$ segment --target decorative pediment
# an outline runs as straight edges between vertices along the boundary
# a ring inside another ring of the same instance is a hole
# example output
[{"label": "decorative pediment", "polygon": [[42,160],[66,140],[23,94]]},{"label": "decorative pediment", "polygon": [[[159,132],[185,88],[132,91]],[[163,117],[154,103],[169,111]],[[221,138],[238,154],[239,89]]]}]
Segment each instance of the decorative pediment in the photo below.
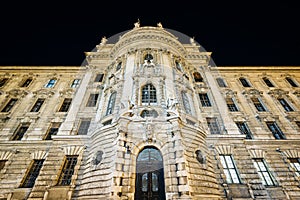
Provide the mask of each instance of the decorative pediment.
[{"label": "decorative pediment", "polygon": [[230,145],[218,145],[217,147],[216,145],[216,149],[219,154],[228,155],[234,154],[233,153],[233,147]]},{"label": "decorative pediment", "polygon": [[258,149],[250,149],[249,151],[252,158],[264,158],[265,156],[265,151]]},{"label": "decorative pediment", "polygon": [[41,89],[33,92],[34,98],[35,96],[39,96],[44,97],[42,96],[46,97],[50,97],[56,93],[52,91],[47,89]]},{"label": "decorative pediment", "polygon": [[74,90],[70,88],[68,89],[66,89],[59,92],[60,96],[73,96],[74,92]]},{"label": "decorative pediment", "polygon": [[289,149],[282,152],[289,158],[300,158],[300,150],[298,149]]},{"label": "decorative pediment", "polygon": [[289,92],[287,91],[285,91],[281,89],[274,89],[270,91],[267,93],[273,97],[277,98],[282,97],[288,95]]},{"label": "decorative pediment", "polygon": [[235,97],[237,93],[238,92],[228,89],[227,88],[224,92],[227,98],[228,97]]},{"label": "decorative pediment", "polygon": [[28,94],[28,92],[24,90],[17,89],[13,89],[9,91],[8,90],[7,95],[14,97],[22,97],[22,98]]},{"label": "decorative pediment", "polygon": [[0,151],[0,160],[10,160],[8,159],[12,156],[13,152],[11,151]]},{"label": "decorative pediment", "polygon": [[62,147],[63,151],[64,151],[65,155],[79,155],[85,148],[85,146],[74,145],[70,146],[72,145],[68,146],[66,146]]},{"label": "decorative pediment", "polygon": [[252,89],[254,88],[247,90],[245,90],[241,93],[247,97],[248,96],[262,96],[263,92],[256,89]]},{"label": "decorative pediment", "polygon": [[45,151],[35,151],[31,153],[32,160],[33,159],[45,159],[46,158],[48,153]]}]

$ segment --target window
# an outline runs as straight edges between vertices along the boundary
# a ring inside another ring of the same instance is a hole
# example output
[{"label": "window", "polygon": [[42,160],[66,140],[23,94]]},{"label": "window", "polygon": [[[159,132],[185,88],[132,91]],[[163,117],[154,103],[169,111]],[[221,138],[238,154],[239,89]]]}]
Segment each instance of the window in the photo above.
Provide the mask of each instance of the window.
[{"label": "window", "polygon": [[295,110],[288,104],[288,103],[285,99],[281,98],[278,99],[278,100],[282,106],[285,110],[285,111],[290,112]]},{"label": "window", "polygon": [[206,118],[208,126],[209,129],[211,134],[221,134],[220,128],[218,123],[217,118],[213,117],[214,118]]},{"label": "window", "polygon": [[58,185],[62,186],[65,185],[70,185],[71,183],[72,175],[74,174],[74,170],[77,163],[77,157],[79,156],[67,155],[65,159],[61,173],[59,178],[57,186]]},{"label": "window", "polygon": [[294,80],[289,77],[287,77],[285,78],[288,83],[293,87],[298,87],[298,85]]},{"label": "window", "polygon": [[90,94],[88,101],[86,106],[89,107],[95,107],[96,106],[99,94]]},{"label": "window", "polygon": [[298,177],[300,176],[300,158],[289,158],[290,163],[291,167],[295,170],[295,172]]},{"label": "window", "polygon": [[34,105],[30,111],[31,112],[38,112],[43,104],[45,100],[46,99],[43,99],[39,98]]},{"label": "window", "polygon": [[266,111],[266,108],[265,107],[259,98],[254,97],[250,99],[252,100],[252,101],[257,110],[258,111],[262,112]]},{"label": "window", "polygon": [[140,116],[143,118],[148,117],[152,117],[156,118],[158,115],[158,113],[154,110],[144,110],[142,111]]},{"label": "window", "polygon": [[7,160],[0,160],[0,172],[5,166],[5,164]]},{"label": "window", "polygon": [[240,134],[244,134],[246,135],[246,139],[252,139],[252,135],[250,130],[248,126],[245,122],[236,122],[237,127],[238,125],[239,131],[242,133]]},{"label": "window", "polygon": [[79,85],[81,81],[80,79],[74,79],[71,85],[71,88],[77,88]]},{"label": "window", "polygon": [[239,79],[241,83],[244,87],[251,87],[251,86],[248,80],[244,78],[239,78]]},{"label": "window", "polygon": [[55,79],[50,79],[46,85],[43,87],[49,88],[53,88],[54,87],[57,80]]},{"label": "window", "polygon": [[266,122],[267,125],[269,129],[272,133],[276,140],[277,139],[286,139],[284,134],[279,127],[276,122]]},{"label": "window", "polygon": [[188,97],[186,93],[184,92],[181,93],[182,97],[183,105],[186,112],[186,113],[191,114],[192,113]]},{"label": "window", "polygon": [[203,79],[200,73],[198,72],[194,72],[193,74],[195,82],[203,82]]},{"label": "window", "polygon": [[150,62],[152,59],[153,61],[153,56],[151,54],[147,53],[144,58],[144,60],[146,60]]},{"label": "window", "polygon": [[59,110],[59,112],[67,112],[68,111],[71,104],[72,100],[71,98],[65,98]]},{"label": "window", "polygon": [[233,99],[231,98],[226,98],[226,102],[227,106],[230,111],[234,112],[238,111],[238,109]]},{"label": "window", "polygon": [[9,78],[3,78],[1,79],[0,80],[0,87],[2,87],[7,83],[8,79]]},{"label": "window", "polygon": [[32,81],[34,79],[30,78],[27,78],[21,85],[21,87],[28,87]]},{"label": "window", "polygon": [[274,87],[273,83],[267,78],[265,77],[264,76],[263,80],[268,87]]},{"label": "window", "polygon": [[300,127],[300,121],[295,121],[295,122],[298,127],[299,129]]},{"label": "window", "polygon": [[40,159],[42,160],[33,160],[33,162],[21,186],[23,188],[32,188],[34,186],[36,178],[37,178],[43,165],[44,160]]},{"label": "window", "polygon": [[264,185],[269,186],[273,186],[275,185],[275,181],[273,177],[271,175],[263,159],[254,159],[254,165],[257,170],[260,177]]},{"label": "window", "polygon": [[237,169],[234,163],[233,159],[231,155],[220,155],[220,160],[223,167],[224,172],[226,177],[226,182],[229,183],[241,183],[240,179],[238,175]]},{"label": "window", "polygon": [[13,107],[16,103],[18,99],[14,98],[13,98],[11,99],[10,99],[8,103],[6,105],[2,110],[1,112],[9,112]]},{"label": "window", "polygon": [[154,86],[152,84],[148,84],[144,86],[143,85],[142,92],[142,102],[143,104],[147,104],[149,105],[157,102],[156,94],[156,90]]},{"label": "window", "polygon": [[201,105],[204,107],[211,107],[211,104],[209,98],[207,94],[199,94]]},{"label": "window", "polygon": [[114,92],[113,92],[110,97],[108,103],[107,109],[106,111],[106,115],[112,114],[114,109],[116,98],[116,94],[118,93]]},{"label": "window", "polygon": [[180,63],[181,62],[175,61],[175,65],[177,69],[177,70],[182,71],[182,67]]},{"label": "window", "polygon": [[47,132],[45,138],[45,140],[49,140],[53,139],[51,137],[52,135],[56,135],[58,132],[59,128],[61,124],[62,123],[56,122],[52,123],[51,123],[50,127]]},{"label": "window", "polygon": [[30,124],[31,123],[23,123],[25,124],[21,124],[17,129],[15,132],[13,137],[12,140],[21,140],[24,135],[28,129]]},{"label": "window", "polygon": [[80,123],[80,125],[78,129],[78,135],[87,135],[88,130],[90,125],[91,119],[82,119]]},{"label": "window", "polygon": [[95,82],[102,82],[103,80],[104,74],[97,74],[95,78]]},{"label": "window", "polygon": [[216,79],[219,86],[220,87],[227,87],[226,83],[225,83],[224,79],[220,78],[218,78]]},{"label": "window", "polygon": [[122,62],[119,62],[116,67],[116,71],[120,70],[122,66]]}]

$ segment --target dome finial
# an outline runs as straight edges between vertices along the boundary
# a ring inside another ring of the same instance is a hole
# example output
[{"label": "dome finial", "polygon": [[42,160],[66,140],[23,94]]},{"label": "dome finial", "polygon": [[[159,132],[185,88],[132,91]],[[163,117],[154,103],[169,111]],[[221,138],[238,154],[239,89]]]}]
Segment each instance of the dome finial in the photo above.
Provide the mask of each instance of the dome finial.
[{"label": "dome finial", "polygon": [[138,18],[138,21],[134,23],[134,28],[139,28],[140,26],[140,20]]},{"label": "dome finial", "polygon": [[158,28],[163,28],[162,23],[160,22],[158,22],[157,25]]}]

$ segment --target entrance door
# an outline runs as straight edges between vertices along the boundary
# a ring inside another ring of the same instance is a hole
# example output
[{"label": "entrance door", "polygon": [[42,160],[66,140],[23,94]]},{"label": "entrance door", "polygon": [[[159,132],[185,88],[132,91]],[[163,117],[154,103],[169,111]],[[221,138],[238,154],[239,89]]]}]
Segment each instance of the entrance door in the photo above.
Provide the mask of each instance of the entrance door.
[{"label": "entrance door", "polygon": [[153,147],[147,147],[140,152],[137,158],[136,172],[135,200],[165,200],[165,190],[164,179],[163,164],[163,160],[160,151]]}]

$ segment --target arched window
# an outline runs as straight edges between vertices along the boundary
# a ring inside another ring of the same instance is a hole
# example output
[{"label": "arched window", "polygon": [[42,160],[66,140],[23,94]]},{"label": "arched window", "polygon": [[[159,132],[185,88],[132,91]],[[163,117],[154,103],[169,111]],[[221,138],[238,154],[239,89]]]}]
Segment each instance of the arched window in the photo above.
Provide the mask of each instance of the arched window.
[{"label": "arched window", "polygon": [[203,82],[203,78],[199,72],[194,72],[193,74],[195,82]]},{"label": "arched window", "polygon": [[175,65],[178,70],[181,71],[182,71],[182,67],[180,62],[176,61],[175,60]]},{"label": "arched window", "polygon": [[142,89],[142,102],[143,104],[147,104],[149,105],[157,102],[156,94],[156,90],[154,86],[152,84],[149,84],[145,85]]},{"label": "arched window", "polygon": [[122,62],[119,62],[116,67],[116,71],[120,70],[122,66]]},{"label": "arched window", "polygon": [[106,112],[106,115],[112,114],[115,104],[116,96],[117,93],[115,92],[113,92],[110,97],[109,100]]},{"label": "arched window", "polygon": [[192,114],[191,109],[188,97],[186,93],[184,92],[181,93],[182,97],[183,105],[186,112],[186,113],[191,114],[191,112]]},{"label": "arched window", "polygon": [[151,62],[153,60],[153,56],[152,55],[148,53],[148,54],[145,55],[144,60],[148,60],[146,61]]}]

